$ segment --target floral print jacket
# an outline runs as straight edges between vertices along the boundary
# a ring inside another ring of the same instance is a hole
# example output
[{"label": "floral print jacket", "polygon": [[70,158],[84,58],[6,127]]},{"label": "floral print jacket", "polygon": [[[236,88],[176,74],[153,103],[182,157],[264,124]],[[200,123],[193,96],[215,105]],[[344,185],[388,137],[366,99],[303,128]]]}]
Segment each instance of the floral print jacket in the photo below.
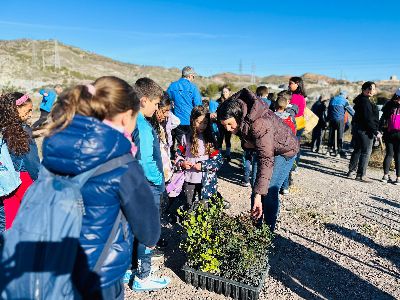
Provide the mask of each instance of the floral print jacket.
[{"label": "floral print jacket", "polygon": [[[223,158],[219,150],[214,150],[216,151],[212,152],[208,159],[204,161],[201,161],[202,182],[201,199],[203,200],[207,200],[217,193],[218,186],[217,177],[217,172],[223,164]],[[185,146],[180,146],[177,151],[176,167],[180,168],[181,163],[185,158]]]}]

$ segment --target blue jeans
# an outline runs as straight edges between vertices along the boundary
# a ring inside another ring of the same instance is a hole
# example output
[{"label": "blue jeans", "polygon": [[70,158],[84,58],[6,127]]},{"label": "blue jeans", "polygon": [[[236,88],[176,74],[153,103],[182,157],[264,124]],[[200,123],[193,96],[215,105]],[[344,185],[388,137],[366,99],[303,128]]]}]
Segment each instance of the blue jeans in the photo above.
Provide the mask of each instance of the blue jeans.
[{"label": "blue jeans", "polygon": [[5,212],[4,207],[3,200],[0,199],[0,234],[1,234],[5,231],[6,225]]},{"label": "blue jeans", "polygon": [[[282,185],[289,173],[295,160],[295,156],[290,158],[286,158],[283,156],[279,155],[274,157],[274,167],[268,190],[267,195],[263,195],[261,198],[263,207],[264,222],[270,226],[271,231],[274,231],[279,211],[279,192]],[[253,207],[254,197],[254,193],[251,200],[251,204]],[[262,220],[260,218],[260,223]]]},{"label": "blue jeans", "polygon": [[[293,164],[286,178],[283,183],[281,188],[283,189],[287,189],[285,190],[289,189],[290,183],[289,185],[290,181],[289,183],[290,179],[290,175],[293,168]],[[294,164],[295,159],[293,162]]]},{"label": "blue jeans", "polygon": [[[151,267],[152,250],[144,245],[140,243],[139,242],[138,249],[138,267],[137,274],[136,274],[140,279],[144,279],[148,277],[150,275]],[[160,209],[160,199],[163,192],[161,190],[160,186],[150,185],[153,195],[156,206]]]},{"label": "blue jeans", "polygon": [[102,295],[103,299],[122,300],[124,299],[124,288],[122,280],[119,280],[110,286],[104,289],[102,289]]},{"label": "blue jeans", "polygon": [[257,171],[256,157],[256,153],[255,150],[245,150],[243,154],[244,177],[244,182],[249,184],[251,176],[251,180],[253,186],[254,179]]}]

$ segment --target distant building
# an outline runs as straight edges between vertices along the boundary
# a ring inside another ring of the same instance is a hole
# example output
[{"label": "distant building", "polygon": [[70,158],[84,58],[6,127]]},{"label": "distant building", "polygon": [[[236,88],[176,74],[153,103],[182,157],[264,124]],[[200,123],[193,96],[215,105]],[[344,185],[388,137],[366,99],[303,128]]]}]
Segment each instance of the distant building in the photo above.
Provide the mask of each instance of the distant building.
[{"label": "distant building", "polygon": [[392,75],[391,77],[390,75],[390,80],[393,81],[398,81],[398,79],[396,75]]}]

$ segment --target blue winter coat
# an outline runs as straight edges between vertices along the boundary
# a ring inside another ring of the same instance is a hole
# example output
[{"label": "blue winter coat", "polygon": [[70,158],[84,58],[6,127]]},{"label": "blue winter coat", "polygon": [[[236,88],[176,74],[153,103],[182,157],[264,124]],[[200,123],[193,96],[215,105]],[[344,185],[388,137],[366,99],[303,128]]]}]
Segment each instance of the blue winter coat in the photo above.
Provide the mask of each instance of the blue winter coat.
[{"label": "blue winter coat", "polygon": [[[76,268],[79,274],[79,281],[87,288],[94,286],[90,274],[82,274],[80,266],[87,262],[89,269],[93,269],[103,249],[120,209],[127,220],[121,221],[117,234],[99,273],[102,288],[107,287],[123,277],[130,264],[133,237],[132,232],[140,242],[148,246],[153,246],[157,243],[160,233],[160,219],[158,210],[154,203],[152,193],[145,177],[142,169],[137,160],[133,162],[88,180],[81,190],[85,207],[85,213],[83,219],[80,243],[84,251],[78,259]],[[45,139],[43,143],[43,165],[50,171],[58,174],[74,176],[100,165],[111,159],[129,153],[131,149],[131,144],[121,133],[98,120],[93,118],[76,115],[70,125],[60,132]]]}]

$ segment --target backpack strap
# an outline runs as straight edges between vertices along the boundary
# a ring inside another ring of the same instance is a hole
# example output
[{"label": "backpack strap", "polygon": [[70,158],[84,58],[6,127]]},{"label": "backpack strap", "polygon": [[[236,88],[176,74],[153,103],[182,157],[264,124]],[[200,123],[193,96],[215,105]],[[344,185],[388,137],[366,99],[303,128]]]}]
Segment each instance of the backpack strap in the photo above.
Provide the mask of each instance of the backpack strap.
[{"label": "backpack strap", "polygon": [[[94,267],[93,271],[98,273],[108,254],[108,250],[110,249],[113,242],[117,234],[118,229],[123,217],[121,209],[119,211],[105,245]],[[131,153],[129,153],[124,155],[110,160],[101,166],[97,169],[95,171],[90,177],[95,177],[111,171],[130,162],[135,161]]]},{"label": "backpack strap", "polygon": [[98,273],[108,254],[108,250],[110,249],[114,239],[116,236],[122,217],[122,212],[119,208],[119,212],[108,238],[104,247],[95,265],[93,271],[97,273]]},{"label": "backpack strap", "polygon": [[91,177],[95,177],[111,171],[119,167],[134,161],[134,159],[131,153],[130,153],[123,155],[110,160],[105,163],[98,168],[91,176]]}]

